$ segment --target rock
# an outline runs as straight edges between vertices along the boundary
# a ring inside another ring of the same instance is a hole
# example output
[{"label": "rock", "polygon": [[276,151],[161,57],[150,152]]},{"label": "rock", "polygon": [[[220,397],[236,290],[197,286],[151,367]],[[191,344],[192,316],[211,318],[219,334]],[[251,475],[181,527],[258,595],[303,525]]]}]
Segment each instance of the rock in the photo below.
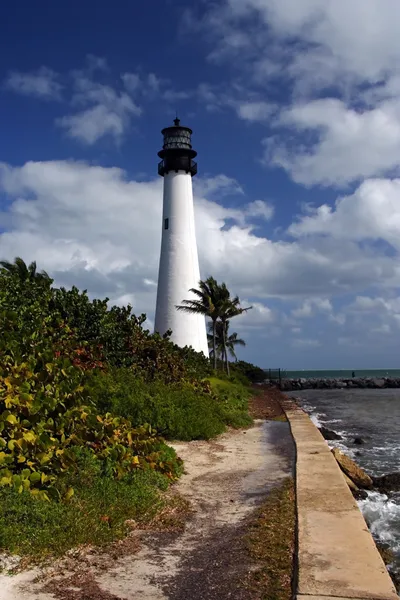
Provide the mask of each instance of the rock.
[{"label": "rock", "polygon": [[371,386],[375,388],[381,388],[385,387],[385,380],[383,379],[372,379],[371,382]]},{"label": "rock", "polygon": [[380,492],[384,493],[391,492],[400,491],[400,472],[396,472],[379,477],[373,477],[373,483],[374,487],[378,489]]},{"label": "rock", "polygon": [[365,444],[365,440],[364,439],[360,437],[356,437],[355,439],[354,437],[353,443],[357,445],[361,445]]},{"label": "rock", "polygon": [[319,430],[323,436],[325,440],[341,440],[342,438],[341,436],[334,431],[324,427],[320,427]]},{"label": "rock", "polygon": [[363,500],[368,498],[368,494],[365,490],[359,489],[356,490],[358,491],[352,491],[353,495],[356,500]]},{"label": "rock", "polygon": [[333,448],[332,452],[339,465],[342,470],[356,485],[358,487],[366,489],[369,489],[373,487],[373,482],[370,476],[362,469],[351,459],[337,448]]},{"label": "rock", "polygon": [[352,492],[356,492],[360,491],[356,484],[343,472],[343,475],[346,482],[348,486]]}]

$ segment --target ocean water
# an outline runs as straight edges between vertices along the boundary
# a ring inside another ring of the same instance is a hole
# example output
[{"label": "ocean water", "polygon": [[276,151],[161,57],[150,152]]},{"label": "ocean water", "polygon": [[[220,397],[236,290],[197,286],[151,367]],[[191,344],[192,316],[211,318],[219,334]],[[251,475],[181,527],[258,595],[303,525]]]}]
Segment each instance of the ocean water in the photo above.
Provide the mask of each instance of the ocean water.
[{"label": "ocean water", "polygon": [[[308,413],[317,426],[324,425],[340,434],[344,440],[328,442],[330,446],[337,446],[353,458],[363,468],[371,474],[377,476],[400,471],[400,389],[384,389],[380,390],[370,389],[336,390],[309,390],[297,391],[293,394]],[[400,574],[400,492],[386,495],[375,492],[368,492],[368,499],[359,501],[359,505],[370,527],[372,534],[376,539],[389,545],[397,558],[391,568]],[[366,444],[358,446],[354,444],[354,437],[362,437]]]},{"label": "ocean water", "polygon": [[363,370],[352,369],[348,370],[309,370],[287,371],[284,372],[284,376],[287,378],[299,379],[297,378],[315,378],[344,379],[352,377],[352,372],[354,371],[356,377],[364,378],[369,377],[377,378],[386,377],[400,378],[400,369],[387,369]]}]

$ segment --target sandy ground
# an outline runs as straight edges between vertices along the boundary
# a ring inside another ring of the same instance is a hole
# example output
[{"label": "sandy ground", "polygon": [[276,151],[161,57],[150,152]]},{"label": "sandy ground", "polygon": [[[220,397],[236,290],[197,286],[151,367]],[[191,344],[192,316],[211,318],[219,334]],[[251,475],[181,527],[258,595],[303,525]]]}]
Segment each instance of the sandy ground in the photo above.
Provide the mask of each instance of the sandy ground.
[{"label": "sandy ground", "polygon": [[83,577],[81,573],[31,570],[14,576],[0,575],[0,599],[6,600],[187,600],[194,598],[201,600],[211,600],[219,598],[249,599],[249,594],[238,584],[254,566],[250,564],[244,541],[247,519],[275,485],[292,472],[292,443],[287,423],[257,420],[251,429],[244,431],[231,431],[210,442],[203,441],[173,444],[178,453],[185,461],[185,473],[174,489],[190,501],[193,511],[183,532],[136,532],[140,537],[140,548],[137,552],[103,560],[97,565],[88,563]]}]

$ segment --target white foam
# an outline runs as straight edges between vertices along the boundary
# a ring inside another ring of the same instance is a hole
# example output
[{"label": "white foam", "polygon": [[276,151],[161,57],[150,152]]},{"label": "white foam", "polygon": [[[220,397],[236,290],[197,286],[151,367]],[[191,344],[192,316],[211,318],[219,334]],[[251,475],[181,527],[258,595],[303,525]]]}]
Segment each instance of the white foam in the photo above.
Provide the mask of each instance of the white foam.
[{"label": "white foam", "polygon": [[368,498],[364,500],[360,500],[358,503],[363,514],[370,527],[371,532],[375,538],[385,543],[389,544],[392,549],[396,554],[400,555],[400,533],[399,529],[400,519],[400,505],[389,499],[387,495],[376,492],[368,492]]},{"label": "white foam", "polygon": [[311,415],[310,413],[310,418],[314,424],[316,426],[319,428],[323,426],[321,419],[324,415],[323,415],[320,413],[312,413]]}]

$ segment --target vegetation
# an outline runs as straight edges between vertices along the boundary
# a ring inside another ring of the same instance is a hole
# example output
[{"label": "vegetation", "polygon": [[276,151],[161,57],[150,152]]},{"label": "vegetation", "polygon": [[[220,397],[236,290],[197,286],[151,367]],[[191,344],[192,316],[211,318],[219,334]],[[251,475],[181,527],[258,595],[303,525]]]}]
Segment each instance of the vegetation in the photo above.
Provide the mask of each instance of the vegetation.
[{"label": "vegetation", "polygon": [[0,261],[0,265],[3,271],[9,274],[14,276],[21,281],[30,281],[34,280],[37,282],[41,281],[46,283],[50,281],[50,276],[44,271],[38,272],[36,263],[34,260],[28,267],[25,263],[20,257],[17,257],[13,263],[6,261]]},{"label": "vegetation", "polygon": [[[214,377],[208,358],[188,348],[179,348],[166,336],[155,335],[144,329],[145,315],[135,316],[131,307],[108,307],[108,299],[91,301],[85,291],[57,289],[47,274],[17,258],[14,263],[1,262],[0,276],[0,549],[39,555],[45,551],[60,552],[79,543],[101,543],[124,536],[127,519],[148,520],[162,504],[162,492],[182,471],[181,461],[163,439],[208,439],[222,432],[227,425],[242,427],[251,422],[248,412],[249,387],[240,368],[232,380]],[[206,293],[220,289],[228,311],[227,288],[209,280],[201,301],[211,303]],[[227,356],[227,325],[218,302],[219,313],[208,310],[223,324],[225,360]]]},{"label": "vegetation", "polygon": [[100,411],[107,411],[124,416],[137,424],[151,423],[165,438],[185,440],[200,439],[209,439],[223,432],[227,424],[238,427],[250,425],[251,421],[248,415],[249,390],[243,385],[217,379],[211,379],[200,382],[188,382],[171,384],[167,387],[158,381],[147,382],[137,377],[130,369],[116,369],[106,372],[95,372],[88,383],[91,395]]},{"label": "vegetation", "polygon": [[209,277],[207,280],[199,282],[199,289],[193,288],[189,291],[196,297],[191,299],[184,299],[181,305],[177,306],[178,310],[195,314],[200,314],[210,319],[211,339],[212,354],[214,362],[214,370],[217,369],[218,350],[217,331],[218,326],[220,331],[221,354],[229,377],[230,371],[227,348],[227,339],[229,320],[246,312],[253,307],[248,307],[244,308],[240,306],[240,301],[238,296],[231,298],[230,293],[225,283],[219,284],[213,277]]},{"label": "vegetation", "polygon": [[85,461],[80,461],[81,470],[70,476],[70,483],[77,491],[71,502],[46,502],[35,499],[26,491],[19,493],[13,488],[0,488],[0,548],[25,556],[29,556],[40,559],[48,555],[61,555],[70,548],[83,544],[100,545],[124,537],[130,527],[127,521],[132,519],[139,523],[148,521],[163,508],[165,501],[161,493],[168,485],[166,479],[154,471],[137,471],[128,478],[118,481],[109,477],[100,476],[99,465],[90,459]]},{"label": "vegetation", "polygon": [[265,381],[266,377],[264,370],[257,366],[252,364],[245,361],[237,361],[232,367],[234,373],[236,377],[240,374],[244,379],[244,381],[249,381],[252,383],[262,383]]},{"label": "vegetation", "polygon": [[[229,321],[226,321],[225,326],[225,332],[224,329],[224,324],[219,320],[216,325],[216,346],[217,360],[223,362],[225,353],[224,344],[224,332],[225,334],[225,347],[231,357],[237,361],[237,357],[235,351],[235,346],[245,346],[246,344],[244,340],[238,337],[238,333],[229,334]],[[209,332],[207,336],[210,350],[210,356],[213,356],[213,338],[212,331],[213,329],[211,321],[208,325]]]},{"label": "vegetation", "polygon": [[259,566],[249,576],[247,583],[250,590],[257,593],[257,597],[267,600],[289,600],[293,597],[292,590],[292,580],[295,534],[295,507],[294,484],[293,479],[287,479],[283,485],[271,492],[266,502],[259,511],[257,516],[251,524],[247,538],[247,542],[250,554]]}]

